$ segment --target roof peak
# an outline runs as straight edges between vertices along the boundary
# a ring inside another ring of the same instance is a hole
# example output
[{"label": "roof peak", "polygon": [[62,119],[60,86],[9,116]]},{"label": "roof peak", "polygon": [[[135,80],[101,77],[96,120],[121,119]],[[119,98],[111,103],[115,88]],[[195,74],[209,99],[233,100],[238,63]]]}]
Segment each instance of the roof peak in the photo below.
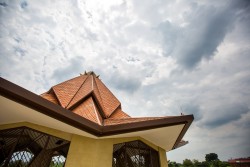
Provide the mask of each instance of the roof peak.
[{"label": "roof peak", "polygon": [[[71,110],[73,112],[77,110],[78,114],[82,115],[83,114],[88,115],[88,111],[89,112],[95,113],[90,116],[98,116],[98,112],[103,119],[109,118],[113,113],[113,117],[130,117],[121,111],[121,103],[113,94],[96,75],[93,71],[85,72],[79,76],[63,82],[52,87],[52,92],[48,92],[42,95],[45,98],[56,103],[64,108]],[[90,97],[94,100],[86,102]]]},{"label": "roof peak", "polygon": [[99,78],[100,75],[96,75],[94,71],[88,71],[90,72],[85,71],[84,73],[80,73],[80,75],[91,75],[97,78]]}]

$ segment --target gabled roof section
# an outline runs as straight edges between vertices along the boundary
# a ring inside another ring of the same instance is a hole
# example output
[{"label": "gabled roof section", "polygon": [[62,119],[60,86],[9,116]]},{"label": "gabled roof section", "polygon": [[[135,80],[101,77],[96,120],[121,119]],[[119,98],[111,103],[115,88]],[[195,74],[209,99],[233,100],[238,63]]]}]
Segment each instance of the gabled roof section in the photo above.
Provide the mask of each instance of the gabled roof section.
[{"label": "gabled roof section", "polygon": [[[80,88],[87,78],[87,76],[83,75],[85,76],[80,76],[69,80],[61,83],[52,87],[51,89],[53,90],[57,98],[60,103],[60,105],[64,108],[66,108],[69,104],[74,96],[76,95]],[[43,98],[46,93],[45,93],[43,94],[42,95]]]},{"label": "gabled roof section", "polygon": [[91,96],[87,98],[89,99],[87,99],[82,103],[72,110],[72,112],[73,112],[87,119],[100,125],[102,125],[103,120],[97,108],[98,108],[95,103],[92,97]]},{"label": "gabled roof section", "polygon": [[[77,113],[77,114],[89,119],[96,123],[101,124],[102,120],[110,117],[115,118],[125,118],[130,117],[121,110],[121,104],[117,98],[113,94],[102,82],[99,78],[95,73],[91,71],[92,72],[84,73],[77,77],[61,83],[56,85],[51,88],[49,92],[43,93],[41,96],[46,99],[67,109]],[[89,107],[90,103],[92,106],[91,110]],[[90,117],[89,113],[92,113],[92,116]],[[84,108],[88,112],[83,111]]]}]

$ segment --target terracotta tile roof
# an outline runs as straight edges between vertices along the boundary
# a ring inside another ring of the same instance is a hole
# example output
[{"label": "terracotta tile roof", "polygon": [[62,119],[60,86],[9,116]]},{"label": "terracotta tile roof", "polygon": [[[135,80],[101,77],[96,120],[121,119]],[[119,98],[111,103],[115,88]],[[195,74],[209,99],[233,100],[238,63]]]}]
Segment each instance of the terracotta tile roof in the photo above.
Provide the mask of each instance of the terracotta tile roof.
[{"label": "terracotta tile roof", "polygon": [[92,92],[93,88],[93,83],[92,85],[93,80],[93,76],[91,75],[86,77],[88,78],[85,80],[84,81],[78,89],[78,90],[74,95],[70,102],[68,104],[66,108],[70,108],[71,107],[78,102],[80,102],[78,101],[85,97]]},{"label": "terracotta tile roof", "polygon": [[53,91],[50,91],[50,92],[42,94],[41,96],[46,99],[54,103],[59,105],[59,102],[56,97]]},{"label": "terracotta tile roof", "polygon": [[115,119],[130,118],[130,116],[124,112],[122,111],[120,107],[118,107],[110,116],[109,118]]},{"label": "terracotta tile roof", "polygon": [[59,101],[61,106],[64,108],[67,106],[74,96],[79,90],[79,89],[84,82],[87,78],[86,74],[81,76],[77,77],[59,84],[52,87],[52,89],[55,93],[55,94]]},{"label": "terracotta tile roof", "polygon": [[113,113],[118,106],[120,106],[120,102],[119,101],[106,86],[102,83],[100,79],[97,78],[95,81],[96,81],[97,90],[98,90],[102,101],[104,113],[107,119],[112,113]]},{"label": "terracotta tile roof", "polygon": [[[193,115],[185,115],[170,117],[154,117],[132,118],[122,111],[121,104],[101,81],[93,72],[90,72],[54,86],[47,92],[41,95],[40,97],[33,93],[0,77],[0,91],[1,99],[11,101],[13,101],[5,106],[12,108],[11,104],[19,103],[19,104],[30,108],[32,112],[38,112],[44,115],[55,119],[75,128],[79,129],[97,137],[102,137],[127,133],[172,126],[183,125],[183,128],[177,138],[172,148],[173,149],[178,147],[179,143],[190,126],[194,118]],[[84,86],[91,83],[91,90],[89,94],[88,91],[82,91]],[[70,103],[72,103],[71,108],[66,108]],[[86,79],[91,78],[91,82]],[[183,142],[180,143],[182,146]]]},{"label": "terracotta tile roof", "polygon": [[127,118],[115,119],[109,118],[104,120],[104,125],[106,126],[115,125],[122,124],[126,124],[138,122],[153,120],[163,119],[167,117],[141,117],[139,118]]},{"label": "terracotta tile roof", "polygon": [[102,82],[95,74],[94,72],[89,72],[84,74],[70,80],[66,81],[54,86],[47,92],[41,95],[42,97],[71,111],[76,114],[93,122],[96,124],[103,126],[111,126],[125,124],[123,125],[134,123],[144,122],[156,120],[163,120],[170,117],[151,117],[131,118],[129,115],[122,111],[121,104],[117,98],[113,94]]},{"label": "terracotta tile roof", "polygon": [[96,105],[93,100],[92,97],[90,97],[87,99],[82,103],[72,110],[72,112],[73,112],[87,119],[100,125],[102,125],[102,123],[103,121],[101,116],[98,110]]},{"label": "terracotta tile roof", "polygon": [[94,72],[89,72],[74,78],[61,83],[54,86],[48,92],[41,94],[42,97],[71,111],[98,124],[102,125],[103,119],[111,118],[115,119],[128,118],[131,117],[125,113],[121,109],[121,104],[117,98],[113,94],[102,82],[95,74]]}]

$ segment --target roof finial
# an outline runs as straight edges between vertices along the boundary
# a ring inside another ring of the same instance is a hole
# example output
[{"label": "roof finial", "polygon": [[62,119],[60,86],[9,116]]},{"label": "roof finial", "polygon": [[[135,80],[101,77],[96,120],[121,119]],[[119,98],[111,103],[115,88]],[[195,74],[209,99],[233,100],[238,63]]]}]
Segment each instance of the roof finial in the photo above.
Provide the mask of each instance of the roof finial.
[{"label": "roof finial", "polygon": [[92,75],[96,77],[97,78],[99,78],[100,75],[97,75],[93,72],[95,71],[91,71],[87,72],[85,69],[84,73],[80,73],[80,77],[82,75]]}]

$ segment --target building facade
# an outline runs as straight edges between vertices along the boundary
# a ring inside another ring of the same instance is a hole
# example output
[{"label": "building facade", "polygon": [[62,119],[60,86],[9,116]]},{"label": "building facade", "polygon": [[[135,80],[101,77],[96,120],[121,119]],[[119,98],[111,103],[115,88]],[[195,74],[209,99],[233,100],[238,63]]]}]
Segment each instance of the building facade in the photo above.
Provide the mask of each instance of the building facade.
[{"label": "building facade", "polygon": [[54,166],[77,167],[75,166],[92,167],[128,167],[132,166],[139,167],[167,167],[167,163],[166,152],[179,147],[187,143],[182,139],[191,124],[193,120],[193,115],[188,115],[161,117],[146,117],[134,118],[125,113],[122,109],[120,102],[93,72],[89,72],[51,87],[51,89],[41,95],[37,95],[2,78],[0,80],[1,105],[0,120],[0,166],[39,166],[43,167]]}]

